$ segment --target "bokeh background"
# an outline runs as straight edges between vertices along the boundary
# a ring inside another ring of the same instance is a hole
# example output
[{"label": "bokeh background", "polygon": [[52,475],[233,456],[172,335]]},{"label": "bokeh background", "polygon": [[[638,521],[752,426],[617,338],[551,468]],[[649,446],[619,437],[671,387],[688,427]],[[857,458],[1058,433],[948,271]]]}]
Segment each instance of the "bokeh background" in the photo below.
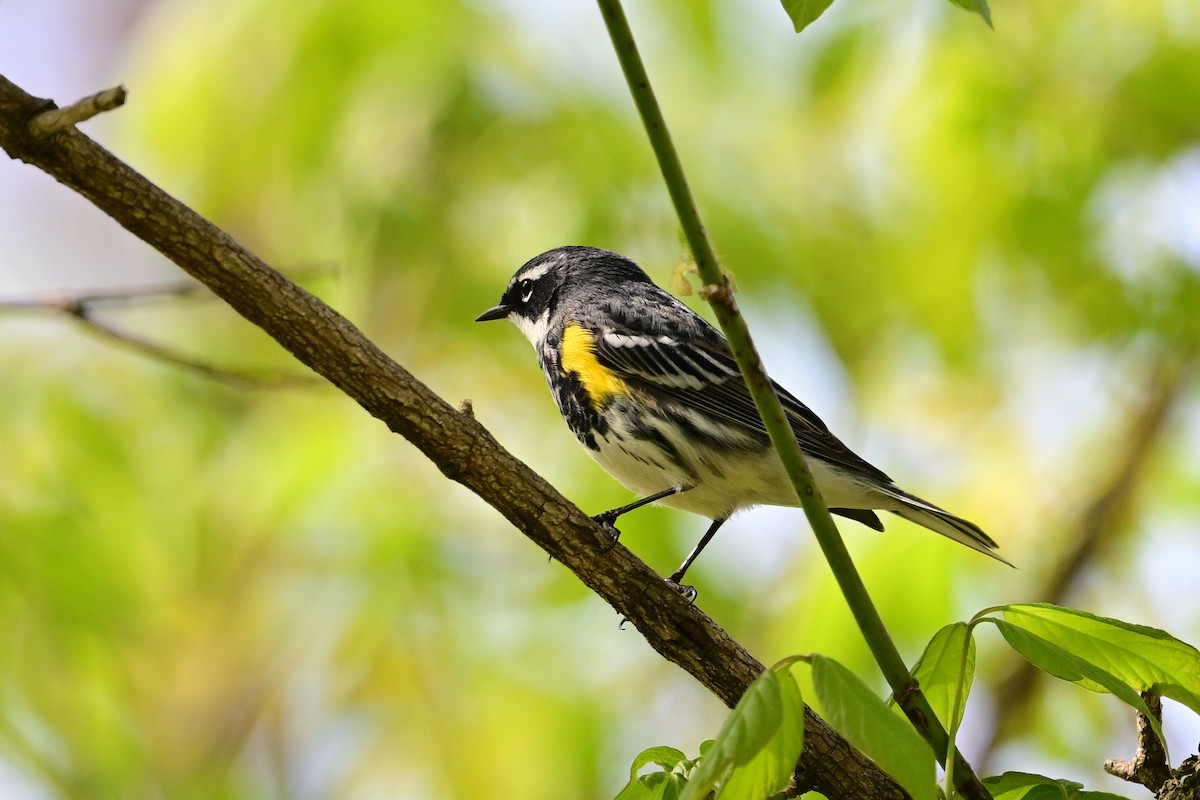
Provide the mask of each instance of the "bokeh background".
[{"label": "bokeh background", "polygon": [[[773,0],[653,2],[628,9],[706,220],[771,370],[859,451],[911,489],[981,523],[1020,568],[1015,572],[896,519],[882,536],[848,522],[842,526],[885,618],[910,661],[938,628],[994,603],[1053,600],[1200,639],[1200,406],[1194,358],[1200,334],[1200,6],[1190,0],[996,3],[996,31],[940,0],[844,0],[800,37]],[[445,479],[405,442],[329,388],[234,388],[103,342],[61,315],[7,309],[0,317],[0,790],[4,798],[611,798],[638,750],[664,743],[692,752],[719,727],[726,710],[478,499]],[[0,4],[0,72],[29,91],[65,103],[119,81],[130,89],[129,106],[86,125],[109,148],[336,306],[451,403],[467,397],[496,436],[590,512],[630,499],[590,461],[560,424],[528,346],[514,329],[472,323],[526,258],[564,242],[605,246],[633,256],[663,285],[683,256],[676,223],[593,3],[523,0],[385,3],[371,0],[6,0]],[[811,650],[838,657],[883,689],[798,510],[758,509],[731,522],[693,572],[702,607],[765,662]],[[1025,679],[987,628],[962,744],[983,771],[1033,770],[1144,798],[1101,772],[1102,759],[1132,754],[1133,716],[1111,698]],[[0,297],[7,301],[179,281],[178,270],[44,174],[0,161]],[[300,367],[216,300],[197,297],[103,309],[105,321],[216,366],[296,374]],[[664,573],[674,568],[706,522],[655,508],[625,520],[623,541]],[[1196,717],[1168,701],[1166,726],[1177,762],[1200,740]]]}]

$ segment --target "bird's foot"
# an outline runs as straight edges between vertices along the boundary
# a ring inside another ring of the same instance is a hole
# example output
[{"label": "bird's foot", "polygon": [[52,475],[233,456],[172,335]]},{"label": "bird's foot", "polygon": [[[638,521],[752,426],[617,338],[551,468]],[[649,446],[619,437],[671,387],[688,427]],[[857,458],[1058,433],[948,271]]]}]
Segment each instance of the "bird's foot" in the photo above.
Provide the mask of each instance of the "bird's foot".
[{"label": "bird's foot", "polygon": [[698,592],[694,586],[681,584],[673,576],[665,580],[666,584],[679,593],[684,599],[688,601],[689,605],[693,605],[698,597]]},{"label": "bird's foot", "polygon": [[610,544],[605,548],[605,552],[617,543],[619,540],[621,533],[615,526],[616,515],[614,515],[610,512],[605,512],[592,517],[593,520],[602,527],[609,536],[611,540]]}]

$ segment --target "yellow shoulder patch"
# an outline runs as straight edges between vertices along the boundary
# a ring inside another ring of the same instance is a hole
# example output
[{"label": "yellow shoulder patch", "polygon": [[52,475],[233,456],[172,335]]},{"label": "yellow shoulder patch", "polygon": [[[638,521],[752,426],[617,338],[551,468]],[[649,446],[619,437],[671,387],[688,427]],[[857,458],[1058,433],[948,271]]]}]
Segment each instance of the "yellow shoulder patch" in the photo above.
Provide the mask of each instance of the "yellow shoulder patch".
[{"label": "yellow shoulder patch", "polygon": [[590,331],[574,322],[568,322],[564,330],[562,343],[561,366],[563,374],[573,373],[577,376],[593,404],[599,406],[611,396],[626,393],[628,389],[627,384],[613,372],[600,364],[595,353],[595,340]]}]

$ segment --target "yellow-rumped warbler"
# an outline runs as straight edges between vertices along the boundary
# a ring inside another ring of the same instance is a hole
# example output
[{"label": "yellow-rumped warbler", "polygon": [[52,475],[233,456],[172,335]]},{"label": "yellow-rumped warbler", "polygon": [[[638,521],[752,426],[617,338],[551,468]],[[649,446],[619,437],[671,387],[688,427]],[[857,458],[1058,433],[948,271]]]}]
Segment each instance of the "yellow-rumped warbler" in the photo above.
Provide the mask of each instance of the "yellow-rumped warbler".
[{"label": "yellow-rumped warbler", "polygon": [[[609,526],[624,513],[654,501],[713,519],[702,539],[669,581],[676,585],[718,529],[735,511],[757,505],[795,506],[799,504],[723,335],[673,296],[658,288],[638,265],[619,254],[596,248],[566,245],[528,260],[512,277],[499,303],[481,314],[476,321],[510,319],[532,343],[562,416],[587,451],[603,468],[642,499],[595,517]],[[776,390],[820,492],[831,511],[882,532],[884,526],[873,510],[887,510],[1001,561],[994,541],[974,524],[900,489],[886,474],[848,449],[809,408],[776,383]]]}]

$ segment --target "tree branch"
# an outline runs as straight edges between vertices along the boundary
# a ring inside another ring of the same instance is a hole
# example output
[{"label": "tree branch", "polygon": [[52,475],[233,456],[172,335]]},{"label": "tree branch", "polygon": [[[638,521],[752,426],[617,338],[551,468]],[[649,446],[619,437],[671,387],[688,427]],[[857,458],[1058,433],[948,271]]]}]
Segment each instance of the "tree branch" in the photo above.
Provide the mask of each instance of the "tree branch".
[{"label": "tree branch", "polygon": [[[1134,758],[1129,761],[1114,759],[1107,760],[1104,764],[1105,771],[1124,780],[1141,784],[1157,795],[1172,776],[1165,749],[1151,725],[1149,718],[1138,710],[1136,714],[1137,740],[1137,748]],[[1142,692],[1141,696],[1145,701],[1148,709],[1160,725],[1162,721],[1162,701],[1160,696],[1149,692]]]},{"label": "tree branch", "polygon": [[1166,781],[1157,794],[1158,800],[1200,800],[1200,756],[1191,756],[1183,762],[1170,779]]},{"label": "tree branch", "polygon": [[[625,547],[613,544],[607,533],[539,476],[505,450],[470,414],[454,409],[384,353],[344,317],[253,255],[220,229],[163,191],[74,128],[46,140],[32,136],[29,121],[52,104],[29,95],[0,75],[0,145],[10,156],[35,166],[82,195],[139,238],[153,246],[377,418],[418,447],[445,475],[479,495],[633,624],[659,654],[683,668],[731,707],[764,667],[707,616],[686,601]],[[800,783],[831,798],[890,800],[905,797],[894,782],[812,712],[806,711],[806,746],[799,769]]]}]

